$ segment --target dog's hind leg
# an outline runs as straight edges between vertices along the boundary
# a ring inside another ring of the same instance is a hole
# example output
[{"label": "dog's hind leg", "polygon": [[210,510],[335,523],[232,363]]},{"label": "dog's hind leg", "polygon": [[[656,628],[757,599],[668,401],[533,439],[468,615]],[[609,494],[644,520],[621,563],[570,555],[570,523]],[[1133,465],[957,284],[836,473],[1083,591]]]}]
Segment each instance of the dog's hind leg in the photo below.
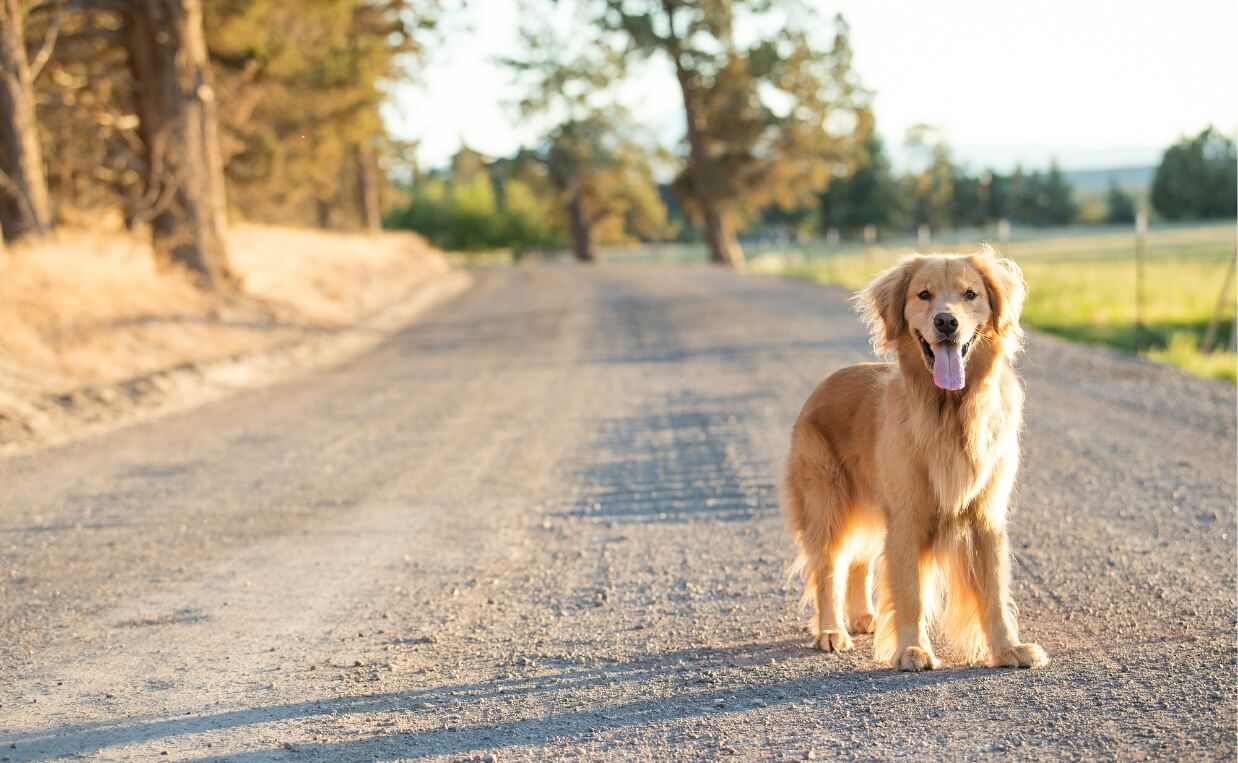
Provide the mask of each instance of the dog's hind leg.
[{"label": "dog's hind leg", "polygon": [[799,567],[805,574],[804,599],[815,603],[816,616],[812,624],[816,647],[827,652],[842,652],[850,649],[853,643],[847,631],[844,612],[848,555],[845,543],[848,519],[852,507],[848,480],[826,441],[815,432],[798,430],[793,435],[792,452],[789,456],[784,487],[784,507],[800,549]]},{"label": "dog's hind leg", "polygon": [[834,549],[825,549],[821,555],[812,560],[812,577],[815,584],[815,591],[817,610],[816,632],[817,636],[815,647],[825,652],[845,652],[852,648],[853,643],[844,620],[844,592],[846,579],[844,561],[839,559]]},{"label": "dog's hind leg", "polygon": [[875,616],[872,593],[873,562],[870,558],[850,563],[847,581],[847,619],[848,629],[853,633],[874,633]]}]

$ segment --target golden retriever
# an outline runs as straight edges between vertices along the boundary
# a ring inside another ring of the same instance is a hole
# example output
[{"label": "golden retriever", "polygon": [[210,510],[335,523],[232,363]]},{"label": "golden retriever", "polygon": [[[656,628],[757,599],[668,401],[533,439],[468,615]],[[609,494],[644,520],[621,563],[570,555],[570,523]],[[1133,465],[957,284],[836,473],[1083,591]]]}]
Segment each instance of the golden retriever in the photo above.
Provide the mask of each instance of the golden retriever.
[{"label": "golden retriever", "polygon": [[1027,288],[1015,263],[988,249],[977,255],[911,255],[881,274],[855,297],[856,307],[869,326],[875,350],[895,357],[895,363],[862,363],[839,370],[822,381],[804,405],[793,429],[783,488],[783,504],[800,551],[797,568],[805,580],[804,600],[815,603],[815,647],[830,653],[852,649],[851,633],[874,633],[874,656],[901,671],[924,671],[941,666],[928,637],[929,625],[936,625],[967,661],[1028,669],[1049,663],[1041,646],[1020,641],[1009,586],[1009,557],[1006,532],[1007,509],[1018,466],[1023,393],[1012,364],[1023,340],[1018,318]]}]

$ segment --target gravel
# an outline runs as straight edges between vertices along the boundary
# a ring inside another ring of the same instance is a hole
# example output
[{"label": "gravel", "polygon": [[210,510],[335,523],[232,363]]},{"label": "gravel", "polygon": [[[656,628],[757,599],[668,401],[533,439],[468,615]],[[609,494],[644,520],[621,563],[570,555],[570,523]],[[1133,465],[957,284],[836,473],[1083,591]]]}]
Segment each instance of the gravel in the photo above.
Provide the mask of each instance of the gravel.
[{"label": "gravel", "polygon": [[1025,464],[1011,522],[1023,635],[1044,645],[1054,664],[1040,672],[958,667],[911,677],[873,664],[866,636],[845,656],[812,652],[785,570],[794,553],[777,508],[776,485],[790,425],[812,386],[833,368],[868,357],[864,336],[841,290],[702,267],[528,267],[479,271],[473,288],[375,348],[342,364],[188,411],[0,463],[0,744],[12,760],[151,757],[244,761],[420,758],[511,761],[578,758],[767,760],[980,757],[1233,759],[1235,752],[1235,389],[1104,351],[1032,335],[1022,367],[1028,388]]}]

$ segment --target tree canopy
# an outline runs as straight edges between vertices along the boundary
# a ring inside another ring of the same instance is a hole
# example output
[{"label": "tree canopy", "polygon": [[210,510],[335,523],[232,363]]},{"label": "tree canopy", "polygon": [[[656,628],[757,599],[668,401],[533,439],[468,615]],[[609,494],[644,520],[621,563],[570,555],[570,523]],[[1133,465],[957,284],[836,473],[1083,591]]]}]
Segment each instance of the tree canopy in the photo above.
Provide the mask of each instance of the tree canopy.
[{"label": "tree canopy", "polygon": [[1156,171],[1151,191],[1151,202],[1158,213],[1171,220],[1233,218],[1238,211],[1238,159],[1233,140],[1209,126],[1196,136],[1182,139],[1166,150]]}]

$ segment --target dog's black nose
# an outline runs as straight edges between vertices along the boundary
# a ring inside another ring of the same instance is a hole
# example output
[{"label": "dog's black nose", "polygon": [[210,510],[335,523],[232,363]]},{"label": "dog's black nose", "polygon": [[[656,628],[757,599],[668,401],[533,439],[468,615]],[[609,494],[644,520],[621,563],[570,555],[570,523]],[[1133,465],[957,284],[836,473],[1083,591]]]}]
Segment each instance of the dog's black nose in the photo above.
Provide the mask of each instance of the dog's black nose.
[{"label": "dog's black nose", "polygon": [[958,327],[958,319],[950,313],[943,312],[937,314],[934,318],[934,325],[937,331],[942,335],[949,336],[955,333]]}]

